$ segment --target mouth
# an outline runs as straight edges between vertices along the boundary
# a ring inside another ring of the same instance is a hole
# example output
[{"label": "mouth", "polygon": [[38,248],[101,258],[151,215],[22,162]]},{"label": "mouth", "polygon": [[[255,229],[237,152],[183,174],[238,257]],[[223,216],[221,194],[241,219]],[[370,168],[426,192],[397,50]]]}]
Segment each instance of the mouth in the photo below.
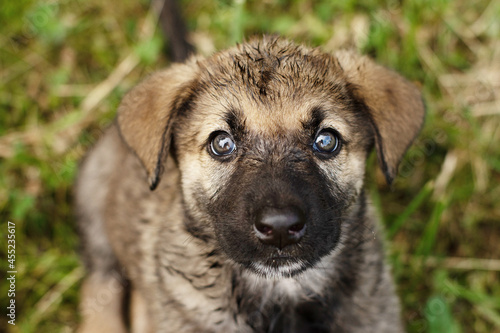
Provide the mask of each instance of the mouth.
[{"label": "mouth", "polygon": [[294,276],[303,271],[307,268],[307,264],[303,261],[299,259],[293,257],[287,256],[275,256],[266,260],[251,262],[249,266],[250,270],[259,275],[268,278],[289,278]]}]

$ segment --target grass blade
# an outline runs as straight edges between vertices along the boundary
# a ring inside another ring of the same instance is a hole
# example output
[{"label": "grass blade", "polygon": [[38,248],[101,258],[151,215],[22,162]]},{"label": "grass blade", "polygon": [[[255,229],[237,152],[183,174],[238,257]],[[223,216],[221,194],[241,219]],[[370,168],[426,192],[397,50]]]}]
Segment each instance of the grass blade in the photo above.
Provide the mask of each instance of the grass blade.
[{"label": "grass blade", "polygon": [[434,246],[439,228],[441,217],[448,205],[448,200],[439,200],[434,207],[432,214],[428,223],[424,231],[424,233],[415,253],[416,255],[420,255],[426,257],[430,254]]},{"label": "grass blade", "polygon": [[409,204],[403,213],[399,215],[399,217],[393,222],[391,226],[387,231],[387,238],[392,239],[402,226],[408,219],[425,201],[429,197],[432,192],[435,184],[431,181],[425,184],[425,185],[416,196]]}]

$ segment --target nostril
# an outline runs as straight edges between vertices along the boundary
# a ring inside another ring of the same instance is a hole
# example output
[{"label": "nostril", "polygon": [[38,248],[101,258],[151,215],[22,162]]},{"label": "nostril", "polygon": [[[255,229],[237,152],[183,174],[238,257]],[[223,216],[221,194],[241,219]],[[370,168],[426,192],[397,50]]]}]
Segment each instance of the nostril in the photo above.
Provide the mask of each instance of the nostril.
[{"label": "nostril", "polygon": [[301,222],[300,222],[293,225],[288,229],[289,233],[293,234],[300,233],[303,229],[304,231],[305,223]]},{"label": "nostril", "polygon": [[256,229],[262,234],[266,236],[271,235],[273,229],[271,226],[263,224],[264,223],[256,223],[255,226]]}]

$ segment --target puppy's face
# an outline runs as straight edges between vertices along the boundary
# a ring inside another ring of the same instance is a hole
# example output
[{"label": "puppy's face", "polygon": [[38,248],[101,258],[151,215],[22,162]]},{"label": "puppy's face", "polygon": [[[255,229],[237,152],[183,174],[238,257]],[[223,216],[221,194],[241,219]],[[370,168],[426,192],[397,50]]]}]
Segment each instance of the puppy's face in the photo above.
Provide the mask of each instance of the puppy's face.
[{"label": "puppy's face", "polygon": [[342,234],[356,218],[356,207],[362,191],[366,155],[376,145],[381,167],[389,182],[395,175],[399,161],[421,126],[424,110],[420,95],[414,86],[396,74],[352,53],[344,52],[332,55],[274,38],[263,38],[215,55],[210,58],[176,66],[152,76],[126,96],[119,109],[118,124],[124,140],[141,160],[148,174],[151,188],[158,184],[168,152],[175,158],[181,175],[181,194],[184,207],[186,228],[195,236],[207,241],[214,241],[231,260],[260,275],[278,277],[292,276],[314,265],[338,246]]},{"label": "puppy's face", "polygon": [[[291,276],[313,265],[334,249],[338,242],[343,221],[351,216],[350,208],[356,201],[362,187],[366,155],[373,142],[373,134],[369,122],[363,114],[362,106],[354,99],[348,85],[334,68],[326,73],[322,66],[319,70],[297,57],[280,64],[261,64],[268,73],[268,81],[262,86],[252,85],[261,75],[262,67],[251,68],[255,73],[234,71],[234,64],[206,64],[209,75],[202,77],[198,84],[199,89],[190,102],[190,106],[177,120],[174,131],[175,150],[182,176],[182,190],[188,223],[196,236],[215,237],[227,256],[234,261],[259,274],[270,276]],[[239,66],[256,66],[247,57],[247,62],[241,61]],[[293,66],[300,66],[305,72],[293,72]],[[328,58],[317,58],[327,66]]]}]

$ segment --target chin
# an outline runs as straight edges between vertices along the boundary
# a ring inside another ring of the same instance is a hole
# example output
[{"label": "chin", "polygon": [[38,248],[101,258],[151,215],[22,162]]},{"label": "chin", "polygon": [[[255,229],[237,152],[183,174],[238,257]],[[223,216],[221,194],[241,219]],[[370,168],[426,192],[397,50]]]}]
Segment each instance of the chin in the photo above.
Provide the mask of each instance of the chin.
[{"label": "chin", "polygon": [[291,278],[296,276],[305,271],[310,265],[303,261],[299,259],[290,258],[284,257],[276,257],[261,261],[254,261],[244,264],[245,268],[251,272],[261,277],[268,279],[280,279]]}]

